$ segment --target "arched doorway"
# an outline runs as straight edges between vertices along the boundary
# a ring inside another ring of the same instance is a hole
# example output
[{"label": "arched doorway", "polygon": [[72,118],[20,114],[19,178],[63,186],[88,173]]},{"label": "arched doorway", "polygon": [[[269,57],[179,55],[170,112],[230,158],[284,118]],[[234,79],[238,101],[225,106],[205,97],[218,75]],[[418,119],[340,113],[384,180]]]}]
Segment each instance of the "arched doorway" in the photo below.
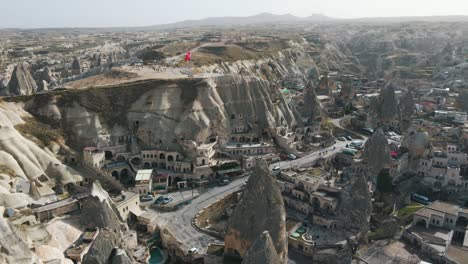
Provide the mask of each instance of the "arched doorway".
[{"label": "arched doorway", "polygon": [[324,204],[323,208],[325,209],[327,213],[333,213],[333,209],[332,205],[328,203],[324,203]]},{"label": "arched doorway", "polygon": [[113,156],[112,152],[110,151],[105,151],[105,159],[107,160],[111,160]]},{"label": "arched doorway", "polygon": [[153,168],[153,169],[158,167],[158,163],[156,162],[152,162],[151,164],[151,168]]},{"label": "arched doorway", "polygon": [[416,225],[421,226],[427,228],[427,221],[424,219],[418,219],[416,223]]},{"label": "arched doorway", "polygon": [[138,165],[142,164],[141,163],[141,159],[138,157],[134,157],[131,161],[132,164],[137,166]]},{"label": "arched doorway", "polygon": [[312,207],[314,211],[314,212],[318,212],[320,209],[320,202],[318,198],[317,197],[313,197],[312,200]]},{"label": "arched doorway", "polygon": [[167,158],[168,161],[173,161],[174,159],[175,158],[171,155],[168,155]]},{"label": "arched doorway", "polygon": [[124,162],[126,160],[124,156],[119,156],[115,159],[119,162]]},{"label": "arched doorway", "polygon": [[114,179],[119,180],[120,180],[120,176],[118,171],[112,171],[112,173],[111,174]]},{"label": "arched doorway", "polygon": [[145,162],[143,166],[144,169],[150,169],[151,168],[151,164],[149,162]]},{"label": "arched doorway", "polygon": [[163,153],[162,152],[159,156],[160,161],[161,160],[165,160],[165,154]]},{"label": "arched doorway", "polygon": [[123,169],[120,173],[120,182],[124,184],[130,184],[132,179],[131,178],[129,174],[129,172],[127,168]]},{"label": "arched doorway", "polygon": [[183,181],[183,179],[179,177],[176,177],[174,180],[173,184],[176,185],[178,184],[176,183]]}]

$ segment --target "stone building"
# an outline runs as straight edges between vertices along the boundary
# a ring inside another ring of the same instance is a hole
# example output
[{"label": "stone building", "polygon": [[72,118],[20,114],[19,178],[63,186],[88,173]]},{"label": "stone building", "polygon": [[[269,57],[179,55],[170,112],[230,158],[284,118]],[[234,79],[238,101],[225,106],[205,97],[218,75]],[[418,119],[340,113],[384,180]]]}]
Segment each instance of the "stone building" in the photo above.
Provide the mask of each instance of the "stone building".
[{"label": "stone building", "polygon": [[154,170],[152,169],[144,169],[142,170],[138,170],[138,171],[135,177],[135,186],[131,189],[136,193],[142,195],[153,192],[153,178]]},{"label": "stone building", "polygon": [[468,178],[465,174],[463,169],[468,165],[468,154],[458,151],[458,147],[456,145],[448,144],[445,151],[434,151],[432,155],[427,158],[419,160],[417,172],[419,176],[423,177],[424,182],[436,189],[443,187],[455,188],[468,188]]},{"label": "stone building", "polygon": [[403,237],[413,244],[419,247],[422,252],[426,254],[439,263],[459,263],[455,259],[468,259],[468,209],[456,205],[440,201],[436,201],[414,213],[412,225],[406,228],[403,233]]},{"label": "stone building", "polygon": [[104,166],[105,162],[105,153],[101,151],[94,147],[85,147],[83,150],[83,160],[87,165],[96,169],[100,169]]}]

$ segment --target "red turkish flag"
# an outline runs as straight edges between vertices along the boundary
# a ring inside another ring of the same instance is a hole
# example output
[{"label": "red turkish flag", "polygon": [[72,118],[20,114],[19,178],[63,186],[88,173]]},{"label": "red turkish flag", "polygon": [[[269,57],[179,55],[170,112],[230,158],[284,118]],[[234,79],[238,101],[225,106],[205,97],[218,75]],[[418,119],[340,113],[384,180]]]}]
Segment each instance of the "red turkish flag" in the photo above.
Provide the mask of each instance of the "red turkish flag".
[{"label": "red turkish flag", "polygon": [[185,61],[191,61],[191,53],[192,52],[188,51],[185,56]]}]

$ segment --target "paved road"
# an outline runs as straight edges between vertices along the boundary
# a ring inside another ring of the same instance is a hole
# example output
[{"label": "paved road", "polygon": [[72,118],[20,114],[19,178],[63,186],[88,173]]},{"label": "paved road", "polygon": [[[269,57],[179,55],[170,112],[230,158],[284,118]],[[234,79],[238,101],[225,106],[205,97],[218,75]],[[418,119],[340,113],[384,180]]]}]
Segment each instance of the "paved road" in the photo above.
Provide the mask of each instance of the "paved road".
[{"label": "paved road", "polygon": [[205,253],[209,243],[219,243],[223,242],[208,235],[201,233],[192,226],[191,222],[195,215],[203,208],[217,201],[221,198],[240,189],[243,184],[247,179],[247,176],[233,181],[228,185],[215,187],[203,193],[198,197],[193,200],[190,204],[174,212],[158,212],[152,209],[148,209],[157,215],[156,220],[161,224],[165,224],[172,232],[176,236],[178,241],[181,242],[183,248],[188,251],[191,247],[196,247],[200,249],[200,253]]},{"label": "paved road", "polygon": [[270,169],[273,169],[276,165],[282,169],[288,169],[293,168],[306,167],[312,165],[317,159],[322,158],[327,158],[337,153],[341,152],[346,145],[352,143],[349,141],[341,141],[337,140],[333,146],[321,149],[310,153],[302,157],[295,160],[282,161],[274,163],[270,165]]},{"label": "paved road", "polygon": [[[208,190],[192,201],[192,203],[174,212],[159,212],[152,209],[148,209],[156,216],[156,221],[161,225],[167,226],[177,238],[185,250],[195,247],[199,248],[201,254],[205,252],[209,243],[221,243],[222,241],[200,232],[192,226],[192,220],[199,211],[205,207],[217,201],[223,197],[240,189],[247,177],[232,181],[228,186],[219,186]],[[341,151],[350,141],[337,141],[336,145],[312,152],[298,159],[291,161],[284,161],[276,163],[270,165],[271,168],[278,166],[283,169],[294,167],[306,166],[312,163],[317,159],[321,157],[329,157]],[[339,125],[339,120],[333,123]]]},{"label": "paved road", "polygon": [[[322,158],[327,158],[338,153],[342,151],[342,149],[346,147],[346,145],[351,143],[351,141],[342,141],[336,140],[336,142],[333,146],[324,148],[313,152],[311,152],[304,156],[295,160],[283,161],[278,162],[270,165],[270,169],[274,168],[276,165],[282,169],[286,169],[302,167],[306,167],[312,165],[317,159]],[[340,124],[341,118],[335,119],[330,120],[334,125],[340,128],[344,129]],[[364,136],[363,142],[365,143],[368,139]]]}]

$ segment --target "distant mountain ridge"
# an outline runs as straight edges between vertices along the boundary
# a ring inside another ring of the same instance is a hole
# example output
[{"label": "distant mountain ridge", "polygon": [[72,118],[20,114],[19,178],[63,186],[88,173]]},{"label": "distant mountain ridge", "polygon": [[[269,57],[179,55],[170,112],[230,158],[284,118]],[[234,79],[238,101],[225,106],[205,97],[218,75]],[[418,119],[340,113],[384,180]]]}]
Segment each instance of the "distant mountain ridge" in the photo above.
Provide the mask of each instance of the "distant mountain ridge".
[{"label": "distant mountain ridge", "polygon": [[300,17],[289,14],[278,15],[269,13],[261,13],[256,15],[244,17],[237,16],[219,17],[213,17],[197,20],[186,20],[178,22],[168,24],[154,25],[148,27],[155,28],[177,28],[192,27],[215,26],[244,25],[253,24],[285,23],[292,22],[323,22],[337,20],[337,19],[326,16],[322,14],[313,14],[307,17]]},{"label": "distant mountain ridge", "polygon": [[300,17],[289,14],[278,15],[270,13],[261,13],[259,14],[245,17],[239,16],[212,17],[196,20],[186,20],[178,22],[166,24],[161,24],[144,27],[142,28],[155,29],[188,28],[193,27],[216,26],[249,25],[263,24],[280,23],[292,23],[296,22],[311,23],[331,22],[362,23],[384,23],[388,22],[392,23],[419,22],[468,22],[468,16],[466,15],[429,16],[417,16],[395,17],[374,17],[352,18],[334,18],[321,14],[313,14],[307,17]]},{"label": "distant mountain ridge", "polygon": [[129,27],[125,26],[113,27],[61,27],[33,28],[0,28],[0,31],[7,32],[14,32],[18,30],[67,30],[71,29],[78,30],[130,30],[162,30],[180,28],[202,27],[213,26],[222,26],[220,27],[240,25],[239,26],[266,24],[297,23],[325,23],[329,22],[334,23],[398,23],[421,22],[468,22],[468,15],[423,16],[386,17],[371,17],[349,18],[335,18],[320,14],[315,14],[305,17],[301,17],[290,14],[277,15],[270,13],[261,13],[256,15],[242,17],[241,16],[212,17],[196,20],[187,20],[165,24],[158,24],[147,26],[139,26]]}]

